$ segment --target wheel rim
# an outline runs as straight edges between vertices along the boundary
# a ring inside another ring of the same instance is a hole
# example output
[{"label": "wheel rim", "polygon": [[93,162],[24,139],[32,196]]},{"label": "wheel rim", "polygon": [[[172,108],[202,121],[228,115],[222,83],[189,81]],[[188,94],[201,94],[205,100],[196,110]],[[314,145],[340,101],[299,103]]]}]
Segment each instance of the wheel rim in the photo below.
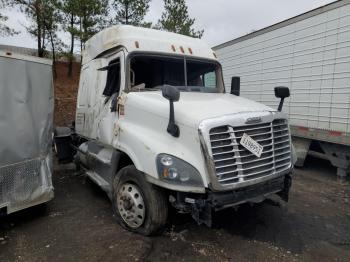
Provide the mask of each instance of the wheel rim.
[{"label": "wheel rim", "polygon": [[140,227],[143,223],[145,218],[145,207],[143,198],[141,193],[139,189],[136,185],[128,183],[124,183],[119,189],[117,195],[117,202],[118,210],[122,218],[128,226],[132,228],[136,228]]}]

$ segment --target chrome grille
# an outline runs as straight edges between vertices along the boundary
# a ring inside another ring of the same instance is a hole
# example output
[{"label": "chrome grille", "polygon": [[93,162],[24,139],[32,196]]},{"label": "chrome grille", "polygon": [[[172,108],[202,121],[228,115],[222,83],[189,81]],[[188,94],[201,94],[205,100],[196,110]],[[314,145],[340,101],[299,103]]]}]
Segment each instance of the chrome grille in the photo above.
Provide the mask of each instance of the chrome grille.
[{"label": "chrome grille", "polygon": [[[229,185],[237,182],[241,182],[274,174],[280,172],[289,168],[291,161],[291,151],[288,125],[286,119],[275,119],[273,122],[235,127],[227,125],[212,128],[209,133],[211,149],[217,176],[219,183],[223,185]],[[239,144],[244,132],[264,147],[260,159]]]}]

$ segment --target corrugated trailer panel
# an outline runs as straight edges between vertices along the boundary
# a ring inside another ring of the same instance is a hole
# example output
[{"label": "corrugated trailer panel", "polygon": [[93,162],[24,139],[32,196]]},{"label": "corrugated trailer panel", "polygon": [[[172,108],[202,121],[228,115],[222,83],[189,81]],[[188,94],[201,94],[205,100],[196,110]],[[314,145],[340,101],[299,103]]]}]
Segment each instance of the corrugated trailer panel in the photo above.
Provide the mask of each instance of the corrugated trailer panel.
[{"label": "corrugated trailer panel", "polygon": [[288,86],[291,91],[291,98],[286,100],[284,111],[289,114],[291,124],[303,127],[350,132],[350,8],[349,1],[344,1],[348,4],[339,7],[295,22],[242,41],[237,41],[231,44],[225,44],[214,48],[223,68],[225,85],[229,89],[232,76],[241,76],[241,92],[242,96],[255,100],[276,108],[279,101],[274,97],[273,88],[277,86]]}]

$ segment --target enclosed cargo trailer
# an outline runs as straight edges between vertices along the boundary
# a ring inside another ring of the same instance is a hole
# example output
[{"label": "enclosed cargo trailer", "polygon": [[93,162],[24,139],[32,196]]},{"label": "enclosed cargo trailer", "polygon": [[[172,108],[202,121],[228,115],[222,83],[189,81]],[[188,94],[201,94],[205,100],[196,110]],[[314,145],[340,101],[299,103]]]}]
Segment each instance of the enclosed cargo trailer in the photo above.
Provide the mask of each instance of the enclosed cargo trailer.
[{"label": "enclosed cargo trailer", "polygon": [[7,214],[35,205],[46,202],[53,198],[53,189],[51,177],[52,173],[52,157],[51,153],[52,141],[53,112],[54,104],[52,74],[52,64],[50,60],[0,51],[0,212]]},{"label": "enclosed cargo trailer", "polygon": [[[223,67],[224,80],[226,87],[230,87],[231,77],[235,76],[240,77],[241,85],[241,95],[247,98],[258,101],[272,107],[277,107],[277,102],[272,91],[272,86],[286,86],[290,88],[291,96],[286,102],[283,111],[289,115],[291,130],[298,157],[297,165],[302,166],[307,153],[313,153],[328,159],[338,168],[338,176],[343,177],[349,172],[350,160],[350,20],[350,0],[345,0],[332,3],[266,28],[214,47],[219,60]],[[310,150],[310,145],[318,151]]]}]

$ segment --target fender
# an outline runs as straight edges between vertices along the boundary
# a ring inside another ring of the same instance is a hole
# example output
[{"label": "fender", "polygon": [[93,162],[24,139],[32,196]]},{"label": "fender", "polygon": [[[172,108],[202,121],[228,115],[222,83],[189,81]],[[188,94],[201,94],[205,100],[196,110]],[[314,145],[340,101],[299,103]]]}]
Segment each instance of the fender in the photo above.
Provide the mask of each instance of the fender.
[{"label": "fender", "polygon": [[[192,139],[198,137],[198,131],[193,128],[179,124],[182,133],[178,139],[166,132],[167,120],[165,119],[152,119],[151,123],[144,124],[141,119],[138,123],[132,119],[130,121],[123,119],[118,125],[115,139],[113,142],[113,146],[119,150],[126,153],[133,162],[137,169],[153,178],[152,181],[159,180],[156,163],[156,158],[158,154],[163,153],[169,154],[184,160],[192,165],[203,175],[204,185],[207,185],[205,166],[203,164],[204,159],[201,150],[199,139]],[[155,118],[154,114],[151,118]]]}]

